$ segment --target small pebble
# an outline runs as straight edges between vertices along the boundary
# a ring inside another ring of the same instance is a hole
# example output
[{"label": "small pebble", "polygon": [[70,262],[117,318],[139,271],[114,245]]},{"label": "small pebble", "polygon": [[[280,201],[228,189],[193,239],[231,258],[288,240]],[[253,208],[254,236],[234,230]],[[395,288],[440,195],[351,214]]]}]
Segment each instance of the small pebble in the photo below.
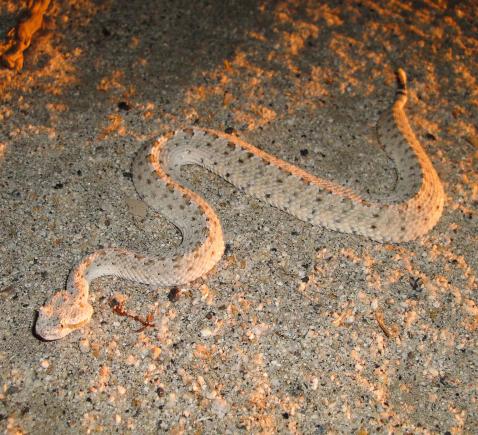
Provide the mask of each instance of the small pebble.
[{"label": "small pebble", "polygon": [[169,301],[174,302],[178,301],[180,297],[180,290],[176,287],[172,287],[169,293],[168,292],[168,297]]},{"label": "small pebble", "polygon": [[90,348],[90,344],[88,339],[84,338],[85,339],[81,339],[79,342],[80,351],[83,353],[87,352]]},{"label": "small pebble", "polygon": [[160,347],[156,346],[155,346],[150,350],[151,354],[151,357],[155,360],[159,358],[162,352]]},{"label": "small pebble", "polygon": [[205,328],[201,330],[201,335],[203,338],[207,338],[213,335],[213,334],[212,330],[208,328]]},{"label": "small pebble", "polygon": [[129,104],[124,101],[122,101],[118,103],[118,109],[124,111],[129,111],[131,107],[130,106]]}]

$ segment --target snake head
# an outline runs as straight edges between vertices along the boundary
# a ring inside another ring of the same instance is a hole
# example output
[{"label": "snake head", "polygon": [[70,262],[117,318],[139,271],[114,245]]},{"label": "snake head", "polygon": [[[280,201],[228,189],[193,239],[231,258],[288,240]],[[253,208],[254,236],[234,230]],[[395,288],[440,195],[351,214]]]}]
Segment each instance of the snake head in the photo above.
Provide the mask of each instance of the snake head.
[{"label": "snake head", "polygon": [[35,327],[35,331],[37,335],[48,341],[60,339],[88,323],[93,313],[93,309],[86,299],[74,298],[72,294],[64,290],[56,292],[40,309]]}]

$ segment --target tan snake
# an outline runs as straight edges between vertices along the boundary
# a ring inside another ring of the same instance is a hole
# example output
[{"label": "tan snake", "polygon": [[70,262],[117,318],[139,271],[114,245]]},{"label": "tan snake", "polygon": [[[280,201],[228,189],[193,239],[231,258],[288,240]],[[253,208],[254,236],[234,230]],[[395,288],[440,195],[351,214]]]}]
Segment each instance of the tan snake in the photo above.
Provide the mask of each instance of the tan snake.
[{"label": "tan snake", "polygon": [[164,287],[185,284],[205,274],[220,260],[225,250],[220,220],[210,205],[199,195],[178,182],[180,166],[197,164],[219,175],[245,192],[306,222],[346,233],[359,234],[380,242],[402,242],[414,239],[428,232],[438,221],[442,213],[444,201],[444,191],[435,169],[410,127],[404,109],[407,100],[406,73],[400,69],[397,73],[398,86],[394,103],[378,122],[378,137],[387,154],[395,163],[398,175],[395,191],[408,197],[404,201],[372,202],[364,199],[347,188],[312,175],[249,144],[234,136],[207,129],[188,128],[165,135],[152,143],[145,144],[138,152],[133,163],[133,179],[136,190],[145,201],[179,229],[182,234],[181,254],[171,257],[152,257],[117,248],[99,250],[85,257],[69,274],[66,290],[57,291],[40,310],[36,325],[36,334],[47,340],[59,339],[87,324],[94,310],[88,301],[89,283],[99,276],[113,275],[139,282]]}]

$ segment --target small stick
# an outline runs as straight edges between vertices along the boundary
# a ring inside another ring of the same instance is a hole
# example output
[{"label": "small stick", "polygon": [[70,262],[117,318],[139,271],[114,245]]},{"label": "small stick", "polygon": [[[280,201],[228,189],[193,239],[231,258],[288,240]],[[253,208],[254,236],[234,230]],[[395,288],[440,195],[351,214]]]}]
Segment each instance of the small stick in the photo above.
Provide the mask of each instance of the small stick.
[{"label": "small stick", "polygon": [[148,327],[153,327],[156,325],[152,323],[153,317],[153,313],[149,313],[144,321],[140,316],[129,314],[124,308],[124,302],[113,299],[111,302],[113,312],[121,316],[128,317],[136,321],[137,321],[143,325],[140,329],[136,330],[137,333],[144,331]]},{"label": "small stick", "polygon": [[385,324],[383,314],[381,311],[377,310],[375,312],[375,317],[378,324],[381,329],[387,338],[390,338],[392,334],[391,333]]},{"label": "small stick", "polygon": [[30,45],[33,36],[41,27],[43,23],[43,17],[50,3],[50,0],[29,0],[25,17],[19,21],[16,27],[11,29],[7,34],[9,40],[6,45],[7,49],[1,56],[2,62],[9,68],[18,71],[22,69],[24,60],[23,53]]}]

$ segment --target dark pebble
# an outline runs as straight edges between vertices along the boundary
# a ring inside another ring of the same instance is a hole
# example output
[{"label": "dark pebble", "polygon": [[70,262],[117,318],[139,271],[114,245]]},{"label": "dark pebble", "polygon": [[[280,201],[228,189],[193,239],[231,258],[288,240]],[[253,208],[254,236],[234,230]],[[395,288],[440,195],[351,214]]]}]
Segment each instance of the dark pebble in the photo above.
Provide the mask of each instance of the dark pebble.
[{"label": "dark pebble", "polygon": [[122,101],[117,104],[119,110],[128,111],[131,109],[130,105],[124,101]]},{"label": "dark pebble", "polygon": [[179,300],[180,294],[180,290],[176,287],[172,287],[168,295],[168,299],[172,302],[175,302]]}]

